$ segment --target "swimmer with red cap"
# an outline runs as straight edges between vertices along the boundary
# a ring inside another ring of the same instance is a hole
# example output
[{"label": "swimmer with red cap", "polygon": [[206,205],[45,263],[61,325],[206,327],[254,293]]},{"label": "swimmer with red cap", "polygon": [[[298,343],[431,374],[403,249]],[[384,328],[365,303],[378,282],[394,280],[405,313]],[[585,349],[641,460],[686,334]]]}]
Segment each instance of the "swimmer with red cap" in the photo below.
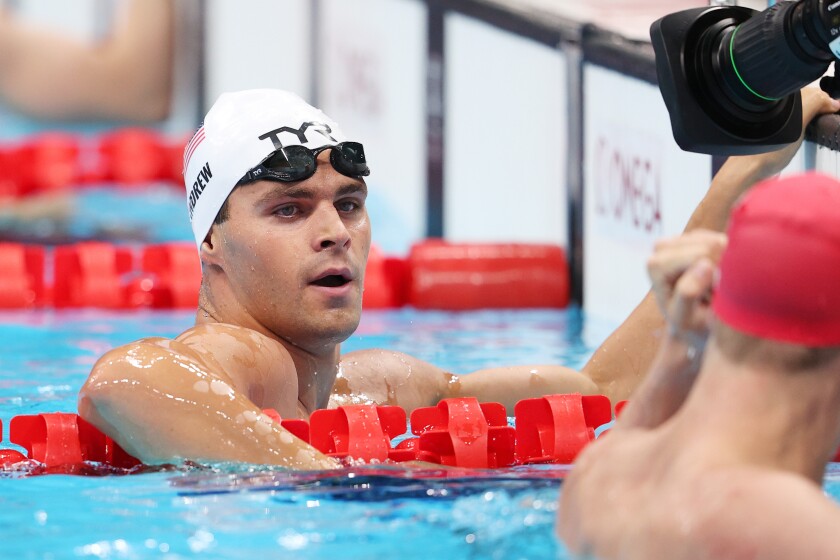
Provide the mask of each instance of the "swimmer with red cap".
[{"label": "swimmer with red cap", "polygon": [[840,524],[840,509],[821,490],[826,463],[835,455],[840,439],[840,182],[823,174],[808,173],[762,183],[749,192],[733,211],[726,238],[715,232],[695,231],[661,245],[651,262],[653,269],[680,252],[692,263],[671,283],[653,274],[670,328],[651,371],[608,436],[585,449],[563,486],[557,530],[571,550],[605,560],[620,559],[840,558],[836,529]]},{"label": "swimmer with red cap", "polygon": [[[605,393],[615,401],[630,395],[650,362],[663,320],[651,298],[645,301],[581,372],[559,365],[498,367],[460,376],[403,353],[387,350],[368,350],[341,354],[341,345],[359,325],[365,267],[371,240],[371,224],[365,207],[368,186],[365,179],[375,171],[358,139],[346,135],[334,120],[291,93],[275,90],[250,90],[221,95],[209,112],[183,154],[186,204],[202,266],[202,279],[195,325],[173,339],[146,338],[108,352],[97,361],[79,396],[79,413],[143,462],[234,461],[314,469],[333,467],[335,463],[262,413],[261,409],[275,408],[283,418],[308,418],[313,410],[350,403],[393,404],[410,410],[436,404],[441,398],[467,396],[504,404],[510,412],[520,399],[555,393]],[[719,173],[692,225],[720,228],[734,198],[759,179],[782,169],[796,150],[798,143],[781,152],[730,160]],[[839,108],[821,91],[804,98],[804,120]]]}]

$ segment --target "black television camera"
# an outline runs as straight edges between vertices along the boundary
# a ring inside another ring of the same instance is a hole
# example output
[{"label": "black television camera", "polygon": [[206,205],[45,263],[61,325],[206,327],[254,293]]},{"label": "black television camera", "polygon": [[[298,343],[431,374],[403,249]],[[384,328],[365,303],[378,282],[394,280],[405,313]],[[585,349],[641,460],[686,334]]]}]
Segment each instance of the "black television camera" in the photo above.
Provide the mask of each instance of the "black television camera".
[{"label": "black television camera", "polygon": [[762,12],[740,7],[711,7],[686,10],[665,16],[651,25],[651,37],[655,53],[659,86],[669,112],[674,138],[683,150],[718,155],[753,154],[777,149],[796,140],[801,132],[801,102],[798,90],[824,75],[835,56],[840,57],[840,0],[799,0],[781,2]]}]

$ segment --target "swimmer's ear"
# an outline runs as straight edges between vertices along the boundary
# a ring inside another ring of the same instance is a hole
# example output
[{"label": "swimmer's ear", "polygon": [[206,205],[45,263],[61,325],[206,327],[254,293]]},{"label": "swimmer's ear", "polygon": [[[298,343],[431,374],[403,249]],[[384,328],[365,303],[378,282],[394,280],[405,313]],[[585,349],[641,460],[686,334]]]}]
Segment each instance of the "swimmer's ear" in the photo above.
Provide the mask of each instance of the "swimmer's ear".
[{"label": "swimmer's ear", "polygon": [[222,245],[221,232],[215,223],[211,228],[201,245],[199,251],[200,257],[202,264],[222,266],[223,262],[220,249]]}]

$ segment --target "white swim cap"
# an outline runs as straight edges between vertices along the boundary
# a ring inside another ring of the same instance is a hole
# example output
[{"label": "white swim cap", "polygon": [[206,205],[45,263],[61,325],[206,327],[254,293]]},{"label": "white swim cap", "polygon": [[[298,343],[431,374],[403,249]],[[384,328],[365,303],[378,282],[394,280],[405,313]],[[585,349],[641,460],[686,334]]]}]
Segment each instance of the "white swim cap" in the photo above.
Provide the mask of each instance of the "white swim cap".
[{"label": "white swim cap", "polygon": [[202,125],[187,145],[184,154],[184,178],[189,213],[196,244],[200,247],[221,207],[239,180],[250,170],[281,146],[302,145],[312,149],[337,144],[345,139],[337,124],[322,112],[308,104],[296,95],[285,91],[268,89],[257,89],[222,94],[208,112]]}]

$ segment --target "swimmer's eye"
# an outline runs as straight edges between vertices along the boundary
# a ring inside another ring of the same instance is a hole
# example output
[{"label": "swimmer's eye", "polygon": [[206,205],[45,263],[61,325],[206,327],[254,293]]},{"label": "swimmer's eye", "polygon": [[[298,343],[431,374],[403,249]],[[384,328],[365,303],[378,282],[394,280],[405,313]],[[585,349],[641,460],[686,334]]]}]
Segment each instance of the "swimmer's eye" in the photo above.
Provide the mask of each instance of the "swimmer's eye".
[{"label": "swimmer's eye", "polygon": [[344,212],[348,213],[353,212],[361,208],[362,204],[355,200],[342,200],[337,203],[336,207],[340,212]]},{"label": "swimmer's eye", "polygon": [[282,217],[294,217],[298,212],[298,207],[291,205],[286,206],[282,206],[278,208],[273,213]]}]

